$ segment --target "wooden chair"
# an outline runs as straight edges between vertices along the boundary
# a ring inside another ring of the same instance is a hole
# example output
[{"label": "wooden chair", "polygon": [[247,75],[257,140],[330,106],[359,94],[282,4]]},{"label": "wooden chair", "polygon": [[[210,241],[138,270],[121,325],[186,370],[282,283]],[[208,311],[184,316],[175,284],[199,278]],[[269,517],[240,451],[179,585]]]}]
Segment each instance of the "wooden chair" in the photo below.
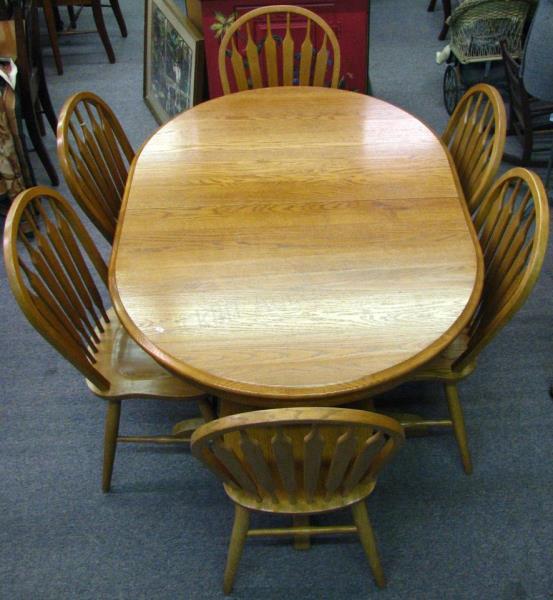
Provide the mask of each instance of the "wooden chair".
[{"label": "wooden chair", "polygon": [[[184,439],[173,436],[118,436],[122,400],[138,397],[198,401],[205,418],[213,418],[205,395],[199,390],[165,371],[130,338],[111,309],[106,308],[96,281],[106,286],[108,273],[106,264],[71,206],[58,192],[46,187],[35,187],[22,192],[13,202],[6,220],[4,236],[4,256],[8,280],[15,298],[26,317],[46,340],[84,375],[90,391],[108,401],[105,428],[102,489],[109,492],[117,442],[184,443]],[[22,229],[30,226],[31,236]]]},{"label": "wooden chair", "polygon": [[457,105],[442,136],[442,140],[448,147],[456,167],[457,172],[470,212],[475,210],[488,190],[496,174],[501,161],[506,139],[506,114],[504,104],[500,94],[493,86],[481,83],[472,87],[466,92]]},{"label": "wooden chair", "polygon": [[521,147],[521,153],[517,155],[510,153],[505,153],[503,159],[513,164],[528,166],[545,166],[547,162],[547,155],[542,159],[535,158],[535,153],[549,152],[553,139],[553,124],[550,120],[550,116],[553,112],[553,103],[542,101],[529,95],[524,85],[520,72],[520,65],[508,52],[505,41],[500,44],[509,95],[509,135],[515,135]]},{"label": "wooden chair", "polygon": [[[363,411],[338,408],[284,408],[241,413],[216,420],[201,427],[194,432],[191,443],[192,453],[206,465],[224,484],[225,491],[235,505],[235,516],[224,579],[224,593],[230,593],[246,537],[271,535],[276,536],[295,535],[301,537],[317,534],[340,533],[358,533],[377,584],[382,587],[385,580],[364,500],[374,490],[378,473],[397,451],[404,438],[402,426],[392,418]],[[267,529],[249,529],[250,510],[294,515],[298,527]],[[350,506],[356,526],[308,527],[308,515],[323,513]]]},{"label": "wooden chair", "polygon": [[40,44],[40,37],[36,4],[35,0],[31,0],[24,3],[15,3],[13,13],[17,55],[16,61],[18,69],[17,88],[21,103],[21,111],[31,141],[50,179],[52,185],[58,185],[59,181],[57,173],[44,144],[42,138],[46,134],[42,117],[44,113],[55,134],[57,125],[57,118],[51,102],[44,72]]},{"label": "wooden chair", "polygon": [[547,196],[540,178],[532,172],[522,168],[513,168],[501,177],[485,197],[472,219],[479,238],[484,260],[484,286],[481,301],[466,330],[440,355],[414,375],[413,380],[434,380],[444,384],[451,420],[431,424],[453,426],[464,469],[467,474],[472,473],[472,463],[468,447],[463,415],[456,384],[472,373],[476,366],[477,357],[482,350],[508,322],[523,304],[530,293],[539,275],[547,247],[549,223],[549,214]]},{"label": "wooden chair", "polygon": [[[90,30],[75,31],[78,15],[83,7],[91,7],[93,16],[98,34],[99,34],[110,63],[116,63],[115,55],[106,28],[103,16],[101,0],[40,0],[44,13],[50,41],[58,74],[63,74],[63,66],[59,48],[58,35],[90,33]],[[109,0],[109,5],[112,9],[116,18],[122,37],[127,37],[127,30],[125,21],[118,0]],[[67,6],[69,11],[71,28],[65,31],[58,31],[59,25],[59,17],[57,10],[59,6]],[[73,12],[76,5],[78,8],[78,13]]]},{"label": "wooden chair", "polygon": [[112,244],[130,164],[134,157],[135,153],[122,127],[110,107],[98,96],[90,92],[79,92],[67,99],[60,112],[57,134],[58,156],[61,168],[69,188],[82,209],[107,240]]},{"label": "wooden chair", "polygon": [[[232,93],[227,72],[227,62],[231,62],[234,84],[237,91],[255,88],[279,86],[307,85],[338,87],[340,67],[340,48],[335,34],[331,28],[320,16],[305,8],[289,5],[276,5],[256,8],[239,17],[227,30],[220,44],[218,57],[219,71],[224,95]],[[301,44],[297,44],[295,32],[299,32],[298,23],[303,25],[304,19],[306,23],[305,35]],[[319,48],[314,48],[313,41],[318,38],[323,37]],[[244,32],[239,32],[244,25],[246,30],[246,43],[241,43]],[[300,21],[292,21],[292,16],[302,17]],[[264,60],[260,64],[260,58],[263,54]],[[295,60],[299,55],[299,65]],[[258,17],[265,17],[264,22]]]}]

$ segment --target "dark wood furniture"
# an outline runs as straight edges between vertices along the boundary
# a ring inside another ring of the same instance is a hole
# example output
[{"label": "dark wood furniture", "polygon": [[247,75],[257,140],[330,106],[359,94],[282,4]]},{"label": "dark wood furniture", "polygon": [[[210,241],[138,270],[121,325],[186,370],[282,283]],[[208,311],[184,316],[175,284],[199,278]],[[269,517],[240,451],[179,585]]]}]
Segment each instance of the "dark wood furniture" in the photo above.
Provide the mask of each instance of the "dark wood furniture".
[{"label": "dark wood furniture", "polygon": [[44,72],[41,53],[37,6],[35,0],[23,3],[17,3],[14,8],[14,24],[17,48],[18,88],[22,113],[30,139],[53,185],[58,185],[59,181],[56,170],[44,145],[42,138],[46,134],[42,116],[44,114],[55,134],[57,126],[57,118],[51,102]]},{"label": "dark wood furniture", "polygon": [[[91,7],[95,24],[110,63],[114,63],[116,59],[106,28],[102,10],[101,0],[38,0],[43,8],[51,46],[58,74],[63,74],[63,66],[58,39],[59,35],[91,33],[87,30],[76,30],[78,16],[83,7]],[[116,18],[122,36],[127,38],[127,27],[118,0],[109,0],[109,5],[112,9]],[[70,14],[70,29],[58,31],[60,22],[57,10],[59,6],[67,6]],[[78,7],[78,13],[74,12],[74,7]]]},{"label": "dark wood furniture", "polygon": [[[510,163],[527,166],[546,166],[553,141],[553,123],[550,119],[550,115],[553,114],[553,103],[540,100],[529,95],[525,87],[520,72],[520,65],[508,52],[505,42],[501,42],[501,50],[509,95],[509,113],[508,134],[516,136],[521,148],[520,154],[505,153],[503,158]],[[537,153],[546,153],[545,158],[536,158]]]},{"label": "dark wood furniture", "polygon": [[[2,80],[0,86],[0,153],[3,166],[0,176],[0,215],[5,216],[10,202],[24,189],[35,184],[34,175],[25,141],[25,133],[21,115],[20,100],[16,92],[6,81]],[[16,61],[17,55],[15,33],[15,24],[13,18],[13,10],[4,8],[5,12],[1,15],[6,19],[0,19],[0,56],[3,57],[1,68],[3,72],[12,75],[12,68],[9,60]]]},{"label": "dark wood furniture", "polygon": [[[438,39],[442,41],[446,38],[449,27],[448,20],[451,15],[452,8],[451,7],[451,0],[442,0],[442,5],[444,16],[443,25],[439,35]],[[434,11],[437,0],[430,0],[427,10],[430,12]]]}]

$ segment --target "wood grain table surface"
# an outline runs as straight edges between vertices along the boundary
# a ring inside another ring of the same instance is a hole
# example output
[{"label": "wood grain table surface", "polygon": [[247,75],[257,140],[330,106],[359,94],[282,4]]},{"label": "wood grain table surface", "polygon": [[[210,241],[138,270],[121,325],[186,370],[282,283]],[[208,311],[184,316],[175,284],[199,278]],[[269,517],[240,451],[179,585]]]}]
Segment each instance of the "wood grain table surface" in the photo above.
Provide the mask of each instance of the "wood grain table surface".
[{"label": "wood grain table surface", "polygon": [[135,160],[128,181],[110,267],[110,287],[117,313],[134,339],[169,370],[220,396],[252,405],[340,404],[389,387],[435,356],[461,331],[476,307],[482,287],[481,254],[449,154],[435,134],[419,120],[382,100],[333,88],[263,88],[229,95],[196,106],[163,126],[145,144]]}]

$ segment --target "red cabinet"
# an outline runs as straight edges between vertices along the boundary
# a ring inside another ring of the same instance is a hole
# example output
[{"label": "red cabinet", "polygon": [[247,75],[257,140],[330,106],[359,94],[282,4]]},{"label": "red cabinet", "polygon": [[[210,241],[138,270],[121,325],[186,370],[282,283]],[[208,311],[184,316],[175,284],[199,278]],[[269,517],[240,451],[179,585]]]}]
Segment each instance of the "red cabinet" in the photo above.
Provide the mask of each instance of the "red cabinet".
[{"label": "red cabinet", "polygon": [[[327,2],[308,1],[298,2],[278,2],[278,4],[293,4],[310,9],[326,20],[336,33],[341,48],[341,88],[364,92],[368,92],[369,7],[369,0],[331,0]],[[255,7],[273,4],[262,0],[254,0],[245,5],[234,0],[201,0],[202,21],[205,43],[206,61],[210,99],[222,95],[218,69],[218,52],[220,39],[211,27],[216,21],[216,12],[226,18],[236,12],[239,16]],[[265,27],[263,19],[257,25],[261,34]],[[305,28],[303,24],[298,23],[298,28]]]}]

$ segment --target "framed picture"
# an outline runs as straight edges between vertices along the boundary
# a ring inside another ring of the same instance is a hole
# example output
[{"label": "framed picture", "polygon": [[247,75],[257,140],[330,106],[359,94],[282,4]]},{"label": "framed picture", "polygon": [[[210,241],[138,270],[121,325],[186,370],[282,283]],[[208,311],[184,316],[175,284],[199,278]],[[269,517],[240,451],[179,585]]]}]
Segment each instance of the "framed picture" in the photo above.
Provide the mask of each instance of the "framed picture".
[{"label": "framed picture", "polygon": [[203,36],[172,0],[145,0],[144,82],[144,100],[159,124],[163,124],[171,118],[198,103],[202,99],[203,87],[204,57]]}]

